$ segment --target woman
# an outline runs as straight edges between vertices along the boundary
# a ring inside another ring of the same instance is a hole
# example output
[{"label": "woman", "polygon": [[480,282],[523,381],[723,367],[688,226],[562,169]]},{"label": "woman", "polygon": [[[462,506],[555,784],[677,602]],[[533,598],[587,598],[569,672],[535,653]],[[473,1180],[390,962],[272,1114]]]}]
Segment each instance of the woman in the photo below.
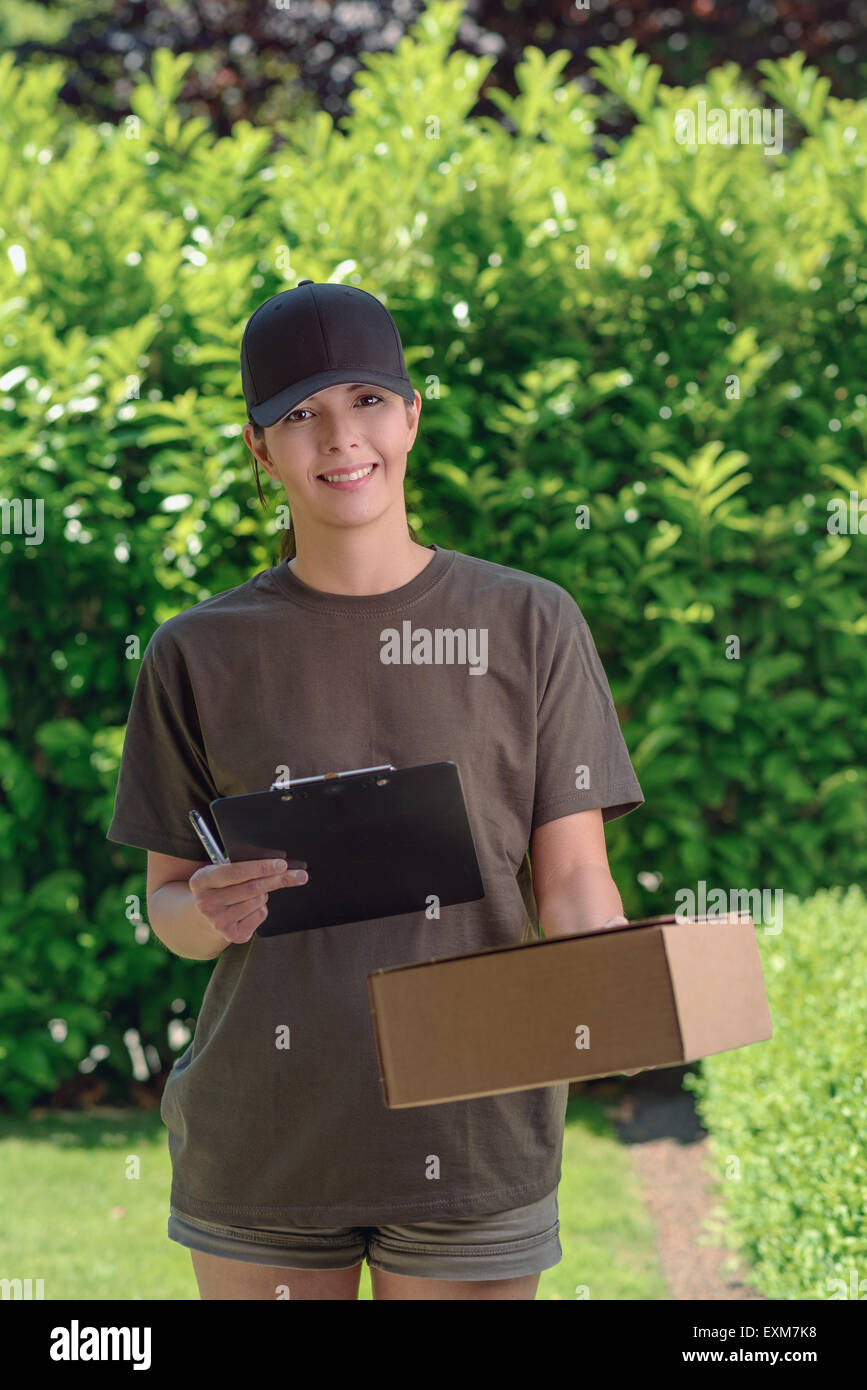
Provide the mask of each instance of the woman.
[{"label": "woman", "polygon": [[[566,590],[539,577],[412,539],[402,487],[422,404],[409,379],[396,326],[382,304],[362,289],[305,281],[261,304],[245,328],[240,365],[249,418],[244,437],[255,459],[285,490],[293,527],[278,565],[163,622],[147,645],[133,698],[109,839],[148,849],[148,909],[153,932],[176,954],[215,961],[192,1043],[174,1065],[161,1100],[173,1167],[168,1236],[190,1249],[201,1296],[207,1299],[355,1299],[364,1258],[368,1258],[375,1299],[533,1299],[541,1272],[561,1260],[557,1198],[568,1083],[452,1103],[389,1110],[383,1101],[365,980],[374,969],[534,939],[542,918],[546,936],[576,934],[626,919],[605,858],[603,823],[642,803],[606,681],[586,623]],[[269,861],[215,865],[206,862],[186,815],[217,797],[263,790],[277,779],[387,763],[406,767],[442,760],[458,763],[485,890],[483,900],[444,908],[436,921],[420,913],[261,938],[269,891],[297,882],[291,873]],[[395,665],[381,660],[383,629],[410,627],[414,659]],[[440,628],[458,635],[458,660],[437,664],[425,656],[428,635]],[[470,657],[484,638],[486,666]]]}]

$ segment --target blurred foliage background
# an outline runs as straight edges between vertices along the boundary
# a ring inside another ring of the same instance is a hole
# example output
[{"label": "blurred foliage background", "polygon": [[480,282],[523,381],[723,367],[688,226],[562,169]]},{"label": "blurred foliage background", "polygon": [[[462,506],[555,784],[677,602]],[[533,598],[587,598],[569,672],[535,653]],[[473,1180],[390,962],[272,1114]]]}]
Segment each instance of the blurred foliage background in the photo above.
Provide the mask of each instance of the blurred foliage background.
[{"label": "blurred foliage background", "polygon": [[[131,46],[57,60],[74,27],[39,30],[37,48],[26,49],[30,5],[4,9],[0,93],[4,198],[0,222],[0,486],[3,503],[0,706],[0,1097],[16,1111],[41,1097],[138,1095],[185,1047],[210,969],[159,949],[145,924],[145,853],[105,841],[137,659],[158,622],[276,562],[280,534],[255,497],[238,361],[243,325],[259,302],[304,278],[360,284],[382,298],[396,318],[424,411],[406,476],[409,517],[420,538],[551,578],[575,595],[599,647],[647,805],[608,829],[611,865],[629,917],[671,910],[683,885],[811,892],[864,880],[867,864],[867,576],[864,533],[830,533],[829,504],[866,495],[867,107],[798,53],[757,61],[753,77],[731,61],[712,63],[688,86],[596,17],[593,45],[513,48],[506,86],[491,84],[497,56],[460,39],[471,5],[433,0],[383,52],[355,50],[341,117],[327,111],[314,64],[297,110],[293,72],[243,84],[257,120],[213,109],[203,71],[221,49],[178,27],[188,7],[80,4],[63,8],[97,36],[129,8]],[[703,102],[727,109],[773,106],[784,114],[785,148],[775,155],[755,143],[681,145],[675,115]],[[44,537],[30,545],[15,519],[15,500],[44,503]],[[319,7],[293,3],[292,19],[328,24]],[[842,36],[835,79],[855,72]],[[155,19],[175,15],[163,46]],[[592,36],[576,12],[574,42]],[[565,76],[581,52],[581,81]],[[688,58],[668,45],[665,66]]]},{"label": "blurred foliage background", "polygon": [[[0,15],[0,47],[29,65],[69,59],[59,100],[87,121],[117,120],[127,112],[138,74],[149,71],[156,47],[192,57],[175,107],[182,118],[204,115],[221,137],[241,118],[262,126],[320,108],[339,121],[349,114],[351,93],[365,54],[392,51],[424,11],[423,0],[183,0],[5,0]],[[547,56],[561,50],[568,55],[563,77],[589,87],[589,48],[632,40],[660,69],[666,86],[689,86],[704,80],[709,68],[735,60],[749,81],[759,77],[759,62],[799,53],[831,82],[835,96],[857,98],[864,94],[867,51],[867,4],[862,0],[687,0],[665,5],[648,0],[481,0],[465,0],[452,48],[496,60],[479,85],[469,115],[499,116],[488,88],[517,93],[515,71],[527,46],[534,45]],[[631,120],[629,111],[597,88],[596,131],[623,133]]]}]

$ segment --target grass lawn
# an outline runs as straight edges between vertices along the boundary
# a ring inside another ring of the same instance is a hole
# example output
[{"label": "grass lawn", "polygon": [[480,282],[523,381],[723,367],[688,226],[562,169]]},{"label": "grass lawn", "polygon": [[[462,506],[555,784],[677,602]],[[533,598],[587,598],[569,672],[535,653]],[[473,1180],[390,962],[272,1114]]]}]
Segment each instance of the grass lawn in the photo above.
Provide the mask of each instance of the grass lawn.
[{"label": "grass lawn", "polygon": [[[42,1279],[45,1300],[199,1300],[189,1252],[166,1237],[171,1172],[165,1127],[156,1111],[104,1110],[51,1112],[25,1122],[0,1115],[0,1189],[5,1195],[0,1244],[0,1277]],[[668,1295],[655,1250],[652,1220],[644,1207],[628,1153],[616,1137],[600,1104],[584,1097],[572,1097],[568,1104],[559,1205],[562,1262],[541,1274],[537,1299],[665,1300]],[[358,1298],[371,1300],[370,1273],[364,1264]]]}]

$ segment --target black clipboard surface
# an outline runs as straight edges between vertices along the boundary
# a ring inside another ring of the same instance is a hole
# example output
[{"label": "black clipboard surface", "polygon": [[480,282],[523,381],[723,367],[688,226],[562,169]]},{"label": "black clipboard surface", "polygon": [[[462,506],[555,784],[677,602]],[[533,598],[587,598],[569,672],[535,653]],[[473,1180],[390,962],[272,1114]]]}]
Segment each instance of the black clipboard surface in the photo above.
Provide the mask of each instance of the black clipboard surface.
[{"label": "black clipboard surface", "polygon": [[260,938],[423,911],[435,894],[441,907],[482,899],[485,894],[457,765],[452,760],[411,767],[372,771],[273,788],[269,791],[214,799],[209,806],[230,861],[277,857],[304,864],[309,876],[306,884],[273,890],[268,897],[268,916],[256,931]]}]

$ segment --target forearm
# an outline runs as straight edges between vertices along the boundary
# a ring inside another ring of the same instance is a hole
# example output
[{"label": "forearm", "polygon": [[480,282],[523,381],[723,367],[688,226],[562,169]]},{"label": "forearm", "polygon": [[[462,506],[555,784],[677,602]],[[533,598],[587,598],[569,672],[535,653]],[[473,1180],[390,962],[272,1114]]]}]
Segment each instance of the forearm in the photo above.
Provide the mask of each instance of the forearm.
[{"label": "forearm", "polygon": [[619,892],[613,880],[607,863],[588,863],[576,866],[556,879],[548,888],[542,899],[537,901],[541,926],[546,939],[568,936],[576,936],[599,929],[612,917],[625,916]]},{"label": "forearm", "polygon": [[197,960],[215,959],[230,942],[215,931],[196,909],[194,896],[187,882],[178,881],[164,884],[152,894],[148,902],[148,912],[151,929],[168,950],[183,958]]}]

